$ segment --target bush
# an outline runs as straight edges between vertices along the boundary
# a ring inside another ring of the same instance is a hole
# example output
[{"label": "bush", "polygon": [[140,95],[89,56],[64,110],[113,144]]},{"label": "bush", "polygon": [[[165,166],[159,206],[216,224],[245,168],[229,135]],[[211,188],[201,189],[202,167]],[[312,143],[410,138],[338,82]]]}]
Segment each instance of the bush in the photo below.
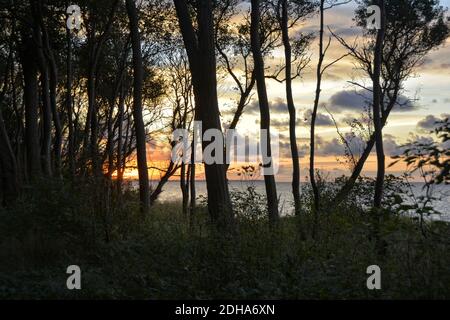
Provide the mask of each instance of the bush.
[{"label": "bush", "polygon": [[[375,240],[371,238],[371,216],[357,210],[340,208],[330,209],[320,222],[321,231],[316,239],[299,237],[298,226],[300,222],[304,230],[311,230],[311,222],[307,215],[298,221],[296,217],[283,218],[277,228],[271,228],[261,216],[264,212],[262,200],[251,189],[232,194],[239,215],[237,232],[233,237],[225,237],[209,225],[205,209],[200,207],[192,225],[182,212],[181,204],[156,204],[144,222],[139,218],[136,194],[131,192],[118,199],[94,183],[74,188],[58,182],[33,187],[15,207],[0,210],[0,298],[25,299],[247,299],[353,299],[386,298],[402,299],[417,298],[450,298],[449,243],[433,237],[424,237],[415,222],[401,216],[394,216],[381,222],[381,236],[386,243],[387,250],[381,257],[375,249]],[[373,292],[366,289],[366,268],[373,264],[380,265],[382,272],[382,290]],[[66,267],[74,264],[80,266],[82,271],[82,290],[70,291],[66,289]],[[430,233],[443,236],[450,234],[448,223],[430,223]],[[252,207],[258,214],[252,216]]]}]

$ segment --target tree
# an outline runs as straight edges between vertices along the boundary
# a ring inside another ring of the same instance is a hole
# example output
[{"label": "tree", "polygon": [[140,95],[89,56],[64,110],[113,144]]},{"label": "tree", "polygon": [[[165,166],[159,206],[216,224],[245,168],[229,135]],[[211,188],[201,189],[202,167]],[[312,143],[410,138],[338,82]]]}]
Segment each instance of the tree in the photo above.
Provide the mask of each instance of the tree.
[{"label": "tree", "polygon": [[[256,77],[257,88],[259,100],[261,133],[261,143],[267,150],[263,150],[263,163],[262,165],[270,170],[273,163],[271,152],[270,123],[270,116],[269,105],[265,81],[264,62],[261,51],[260,30],[259,26],[260,16],[260,5],[259,0],[252,0],[251,3],[252,7],[251,16],[251,44],[254,62],[254,66]],[[268,207],[269,220],[274,224],[279,218],[277,191],[275,179],[273,173],[265,173],[264,177]]]},{"label": "tree", "polygon": [[397,156],[391,157],[396,160],[388,166],[392,166],[400,162],[403,162],[407,165],[409,174],[413,174],[418,171],[423,178],[426,185],[450,184],[450,150],[448,147],[450,139],[450,118],[446,118],[435,123],[435,129],[430,133],[434,133],[437,137],[438,141],[433,140],[429,141],[411,141],[405,145],[401,146],[402,154]]},{"label": "tree", "polygon": [[[67,45],[66,68],[66,107],[68,126],[68,156],[69,170],[71,178],[74,179],[75,175],[76,168],[75,161],[75,138],[74,134],[73,111],[73,104],[72,91],[73,77],[72,58],[73,46],[72,41],[71,30],[66,27],[66,41]],[[69,2],[67,0],[65,3],[68,8]],[[69,18],[68,13],[65,19]]]},{"label": "tree", "polygon": [[28,28],[22,25],[21,36],[21,52],[20,50],[24,82],[24,94],[25,116],[25,134],[28,176],[32,181],[41,175],[41,166],[39,146],[38,111],[38,83],[37,76],[38,72],[36,58],[37,50],[33,38],[33,32]]},{"label": "tree", "polygon": [[[407,0],[385,0],[385,7],[390,9],[385,11],[385,29],[380,80],[381,84],[381,128],[385,126],[391,113],[394,108],[405,107],[403,102],[398,100],[403,90],[403,84],[414,72],[415,68],[421,64],[428,53],[436,49],[443,44],[449,35],[449,25],[444,16],[445,10],[439,6],[439,0],[422,0],[418,2]],[[374,78],[373,67],[376,38],[378,33],[373,30],[366,30],[364,40],[360,43],[349,44],[341,36],[332,33],[347,50],[357,63],[359,67],[373,83]],[[338,205],[349,195],[376,143],[376,135],[372,133],[351,174],[337,194],[334,200],[334,205]],[[361,27],[366,27],[366,8],[370,1],[364,1],[356,11],[356,24]],[[359,83],[351,82],[363,90],[373,93],[373,88],[367,87]]]},{"label": "tree", "polygon": [[315,159],[316,135],[315,130],[316,126],[316,122],[320,100],[322,80],[325,71],[346,56],[344,55],[324,66],[325,57],[331,43],[331,37],[329,37],[327,44],[324,46],[324,29],[325,11],[334,7],[349,2],[337,2],[331,0],[328,6],[326,6],[326,0],[320,0],[319,11],[320,20],[319,25],[319,56],[316,71],[316,87],[313,108],[311,115],[310,144],[310,158],[309,173],[310,181],[313,192],[314,202],[313,206],[314,216],[314,221],[312,233],[314,238],[316,234],[318,225],[318,217],[320,209],[320,194],[316,179],[315,164]]},{"label": "tree", "polygon": [[36,22],[41,34],[40,51],[43,55],[40,59],[46,74],[46,78],[48,78],[48,92],[44,95],[48,95],[49,103],[53,121],[55,134],[53,151],[54,169],[56,176],[61,177],[61,161],[62,135],[62,131],[61,122],[58,110],[57,103],[58,70],[57,65],[51,44],[50,37],[44,18],[44,10],[47,9],[44,5],[42,0],[37,0],[32,5],[34,8],[34,15],[36,18]]},{"label": "tree", "polygon": [[383,139],[381,117],[381,111],[382,91],[380,82],[383,54],[383,45],[385,34],[386,21],[385,16],[385,7],[384,0],[379,0],[380,13],[381,17],[380,16],[381,23],[380,28],[377,33],[374,56],[373,85],[373,111],[377,159],[377,175],[375,187],[374,202],[374,207],[380,209],[381,205],[383,193],[383,188],[385,172],[385,157],[383,143]]},{"label": "tree", "polygon": [[142,112],[142,94],[143,68],[141,48],[141,42],[139,32],[139,27],[137,10],[135,5],[134,0],[126,0],[127,13],[129,17],[133,55],[134,78],[133,97],[133,112],[137,144],[137,157],[139,177],[139,185],[141,208],[141,212],[146,215],[149,211],[150,201],[149,183],[147,161],[146,140],[146,136]]},{"label": "tree", "polygon": [[[192,21],[191,14],[186,0],[174,0],[176,10],[181,32],[189,61],[192,77],[195,100],[196,114],[202,123],[203,132],[210,129],[221,130],[218,104],[217,89],[215,47],[213,14],[211,1],[205,0],[200,0],[195,3],[196,14],[197,32],[195,30]],[[205,172],[208,196],[208,206],[209,212],[213,220],[221,227],[226,228],[232,224],[233,216],[227,181],[225,164],[205,164]],[[203,150],[210,143],[203,141]]]},{"label": "tree", "polygon": [[8,205],[14,202],[18,196],[19,192],[19,184],[17,170],[17,164],[13,149],[12,148],[10,139],[7,131],[2,113],[4,98],[9,87],[9,69],[13,62],[13,54],[12,41],[10,41],[8,59],[4,67],[4,79],[1,91],[0,92],[0,177],[2,177],[0,181],[0,189],[3,196],[2,202],[4,205]]},{"label": "tree", "polygon": [[[298,20],[303,19],[310,15],[314,8],[314,3],[306,1],[294,1],[291,3],[286,0],[279,0],[277,4],[277,16],[280,26],[285,57],[285,79],[286,97],[289,114],[289,135],[293,170],[292,185],[292,189],[296,214],[300,215],[300,168],[296,129],[297,125],[297,119],[296,110],[293,97],[292,84],[293,78],[299,76],[302,69],[309,63],[309,59],[305,59],[304,56],[307,46],[309,45],[310,37],[306,35],[302,35],[301,39],[295,42],[294,60],[297,60],[297,72],[293,76],[293,58],[291,40],[289,34],[289,29],[293,27]],[[290,11],[294,12],[293,20],[291,22]]]},{"label": "tree", "polygon": [[110,7],[109,13],[106,17],[103,28],[97,37],[98,32],[99,16],[98,12],[105,9],[99,4],[89,3],[90,14],[87,20],[88,55],[87,80],[88,108],[84,133],[84,156],[89,155],[93,171],[97,177],[101,174],[101,167],[99,162],[98,143],[99,128],[98,117],[97,92],[97,80],[99,72],[99,64],[107,37],[111,29],[119,2],[119,0],[115,0]]}]

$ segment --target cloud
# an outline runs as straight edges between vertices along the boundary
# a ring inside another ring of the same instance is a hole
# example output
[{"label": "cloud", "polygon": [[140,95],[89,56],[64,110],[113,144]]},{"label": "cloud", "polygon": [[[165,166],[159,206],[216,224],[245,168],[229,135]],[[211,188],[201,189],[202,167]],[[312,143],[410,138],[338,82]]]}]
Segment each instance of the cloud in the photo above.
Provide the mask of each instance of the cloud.
[{"label": "cloud", "polygon": [[[278,131],[285,131],[289,130],[289,119],[287,114],[283,119],[271,117],[271,122],[270,124],[271,128],[275,129]],[[303,124],[301,119],[297,119],[296,122],[296,126],[300,126]],[[258,126],[258,128],[260,124],[260,120],[258,118],[255,122]]]},{"label": "cloud", "polygon": [[[334,123],[332,119],[329,115],[323,114],[319,112],[320,113],[317,113],[316,121],[316,125],[319,126],[334,126]],[[307,124],[309,125],[311,124],[311,120],[312,112],[311,110],[308,110],[304,112],[303,117]]]},{"label": "cloud", "polygon": [[[269,109],[272,115],[273,114],[286,114],[288,113],[288,109],[287,104],[280,98],[278,98],[274,100],[269,102]],[[245,109],[245,112],[249,114],[258,114],[260,113],[259,102],[258,100],[254,100],[253,102],[248,105]]]},{"label": "cloud", "polygon": [[424,118],[417,123],[417,127],[422,130],[432,131],[433,130],[436,128],[436,123],[450,117],[450,114],[442,114],[440,118],[433,115],[429,115]]},{"label": "cloud", "polygon": [[317,155],[322,156],[332,156],[343,155],[345,151],[344,147],[339,139],[335,138],[334,138],[330,141],[326,141],[322,138],[320,136],[316,136],[316,151]]},{"label": "cloud", "polygon": [[387,156],[396,156],[401,154],[402,152],[402,147],[397,143],[396,138],[392,135],[388,134],[384,134],[384,141],[383,145],[385,154]]},{"label": "cloud", "polygon": [[[345,147],[340,138],[334,138],[328,141],[325,140],[319,136],[316,136],[316,142],[317,154],[321,156],[343,156],[345,153]],[[388,156],[393,156],[397,155],[401,153],[402,149],[401,145],[398,144],[395,136],[389,134],[385,134],[383,143],[384,147],[385,154]],[[361,155],[366,147],[366,141],[357,136],[349,134],[344,136],[352,152],[356,156]],[[375,153],[375,147],[372,151],[372,153]]]},{"label": "cloud", "polygon": [[[284,118],[276,117],[272,117],[271,122],[271,127],[281,131],[288,130],[289,128],[289,118],[287,114]],[[334,122],[329,115],[318,113],[316,120],[316,125],[324,127],[329,126],[334,126]],[[303,113],[303,117],[296,120],[296,126],[308,125],[309,126],[311,122],[311,113],[313,113],[309,110]],[[259,124],[259,120],[255,121]]]},{"label": "cloud", "polygon": [[[364,111],[364,109],[371,105],[373,100],[372,93],[367,90],[360,89],[362,90],[343,90],[336,93],[331,96],[328,101],[328,108],[333,111],[338,113],[345,110],[350,111]],[[394,107],[393,112],[406,112],[418,109],[418,106],[414,104],[412,100],[406,97],[401,94],[397,100],[398,104]]]}]

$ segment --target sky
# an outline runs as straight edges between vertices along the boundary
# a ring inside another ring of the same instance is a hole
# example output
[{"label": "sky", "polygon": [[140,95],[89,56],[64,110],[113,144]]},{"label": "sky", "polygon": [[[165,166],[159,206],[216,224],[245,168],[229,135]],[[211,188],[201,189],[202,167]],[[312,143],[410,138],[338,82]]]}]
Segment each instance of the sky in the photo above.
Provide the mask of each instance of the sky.
[{"label": "sky", "polygon": [[[450,39],[441,47],[428,55],[421,66],[416,69],[413,76],[404,83],[403,101],[414,100],[405,107],[392,113],[384,130],[384,139],[388,165],[391,161],[388,156],[398,153],[398,147],[411,139],[416,140],[428,135],[435,120],[450,115]],[[348,56],[326,71],[323,81],[317,128],[317,150],[316,167],[332,177],[350,173],[348,166],[344,162],[344,152],[334,123],[328,111],[332,114],[342,133],[346,134],[349,130],[347,121],[359,116],[363,110],[360,106],[364,104],[364,91],[355,94],[356,87],[349,84],[350,79],[361,82],[360,74],[355,69],[354,60]],[[317,62],[318,42],[314,41],[310,46],[311,62],[304,71],[301,79],[296,79],[293,84],[293,90],[298,119],[297,135],[301,159],[301,179],[306,181],[309,168],[309,130],[308,117],[312,109],[316,85],[315,68]],[[272,129],[280,135],[280,168],[276,181],[291,181],[291,165],[288,132],[288,113],[285,101],[285,85],[268,79],[266,83],[270,102],[272,123]],[[326,11],[325,25],[348,41],[360,34],[360,29],[354,26],[353,16],[356,5],[352,2]],[[233,83],[230,78],[220,79],[218,87],[219,101],[223,124],[231,120],[236,98],[233,89]],[[239,134],[256,136],[259,125],[259,110],[256,93],[237,127]],[[347,52],[334,38],[327,53],[325,65]],[[293,36],[298,32],[310,32],[317,33],[319,22],[317,16],[304,22],[293,31]],[[168,149],[162,152],[149,152],[149,159],[153,166],[160,167],[167,165]],[[273,68],[282,61],[283,50],[276,50],[271,58],[266,59],[266,67]],[[364,169],[364,175],[371,176],[376,175],[376,158],[371,154]],[[388,172],[398,174],[404,171],[404,165],[398,165],[388,169]],[[151,179],[158,179],[161,173],[157,169],[150,173]],[[441,6],[450,7],[450,0],[441,0]],[[229,175],[229,179],[241,179],[232,171]],[[199,167],[197,179],[203,179],[203,173]],[[242,163],[235,164],[238,168]],[[329,37],[328,30],[325,39]]]},{"label": "sky", "polygon": [[[414,100],[412,105],[392,114],[384,130],[385,149],[388,156],[399,152],[397,147],[411,139],[417,139],[421,136],[427,136],[435,120],[450,113],[450,39],[445,45],[429,54],[422,65],[416,69],[413,76],[404,85],[404,100]],[[317,168],[326,171],[331,177],[349,173],[349,168],[343,162],[343,149],[340,144],[334,123],[326,110],[330,110],[344,135],[349,129],[345,119],[351,119],[360,114],[364,98],[354,94],[356,88],[347,82],[351,80],[359,80],[353,61],[349,56],[327,70],[323,81],[317,131]],[[301,158],[302,179],[306,178],[309,168],[309,127],[307,119],[313,104],[316,83],[315,68],[317,63],[318,41],[311,45],[311,63],[304,73],[302,79],[294,80],[293,89],[299,124],[297,131]],[[291,170],[290,165],[287,129],[288,115],[285,103],[285,86],[269,79],[267,85],[272,114],[272,126],[278,129],[283,138],[281,152],[285,157],[280,160],[280,172],[277,178],[281,181],[289,181]],[[351,3],[326,11],[325,25],[348,40],[360,31],[353,23],[355,4]],[[259,115],[257,98],[247,109],[238,129],[255,128]],[[325,63],[330,62],[344,54],[346,50],[333,38]],[[318,32],[318,18],[315,17],[302,24],[295,32]],[[376,174],[376,159],[371,155],[364,170],[364,174],[371,176]],[[284,54],[278,50],[266,64],[270,67]],[[227,105],[227,87],[223,84],[224,89],[220,92],[222,105]],[[387,170],[393,173],[401,173],[404,169],[402,164]],[[441,6],[450,7],[450,0],[441,1]],[[388,157],[387,164],[392,161]],[[326,104],[326,109],[321,105]]]}]

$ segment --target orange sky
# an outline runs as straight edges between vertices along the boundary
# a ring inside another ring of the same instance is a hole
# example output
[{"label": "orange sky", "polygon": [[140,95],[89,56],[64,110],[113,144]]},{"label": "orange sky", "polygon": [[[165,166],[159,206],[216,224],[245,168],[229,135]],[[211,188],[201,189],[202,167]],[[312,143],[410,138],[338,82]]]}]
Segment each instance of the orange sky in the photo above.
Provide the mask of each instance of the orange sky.
[{"label": "orange sky", "polygon": [[[316,156],[316,168],[324,173],[328,173],[330,178],[336,177],[345,174],[351,174],[348,168],[343,162],[343,157],[329,156]],[[159,180],[169,163],[169,154],[163,151],[159,152],[153,152],[148,155],[148,166],[152,169],[149,169],[149,178],[152,180]],[[291,179],[291,158],[281,158],[279,174],[277,176],[277,181],[284,182],[289,182]],[[368,176],[375,176],[376,172],[376,155],[370,155],[364,168],[364,174]],[[229,180],[241,180],[243,177],[236,175],[236,170],[245,165],[253,165],[257,167],[257,163],[235,163],[230,166],[230,170],[228,176]],[[138,172],[136,168],[136,163],[133,158],[129,163],[123,178],[132,180],[138,178]],[[309,173],[309,156],[305,156],[300,159],[301,171],[301,181],[307,181]],[[404,164],[400,163],[392,167],[386,169],[387,173],[397,174],[401,174],[406,168]],[[204,172],[202,164],[198,164],[196,168],[196,176],[198,180],[204,180]],[[386,164],[389,165],[393,160],[386,156]],[[172,180],[178,180],[179,172],[170,179]],[[258,179],[263,179],[260,175]]]}]

